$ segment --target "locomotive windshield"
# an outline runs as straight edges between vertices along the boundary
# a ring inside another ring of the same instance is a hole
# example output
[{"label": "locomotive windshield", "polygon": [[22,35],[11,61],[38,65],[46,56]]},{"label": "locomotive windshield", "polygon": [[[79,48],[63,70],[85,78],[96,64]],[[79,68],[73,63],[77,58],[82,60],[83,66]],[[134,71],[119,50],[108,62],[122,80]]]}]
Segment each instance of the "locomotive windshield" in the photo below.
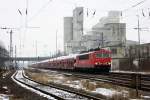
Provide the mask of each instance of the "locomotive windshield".
[{"label": "locomotive windshield", "polygon": [[110,56],[108,53],[96,53],[96,58],[106,58]]},{"label": "locomotive windshield", "polygon": [[85,60],[89,59],[89,54],[84,54],[86,55],[81,55],[79,56],[79,60]]}]

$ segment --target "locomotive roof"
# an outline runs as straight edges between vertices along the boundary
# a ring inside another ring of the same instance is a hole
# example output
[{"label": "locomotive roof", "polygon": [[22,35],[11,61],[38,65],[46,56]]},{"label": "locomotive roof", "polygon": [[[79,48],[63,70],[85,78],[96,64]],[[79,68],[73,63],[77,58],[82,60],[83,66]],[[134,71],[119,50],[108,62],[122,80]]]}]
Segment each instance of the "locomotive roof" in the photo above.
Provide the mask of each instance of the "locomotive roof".
[{"label": "locomotive roof", "polygon": [[53,60],[57,60],[55,59],[59,60],[68,59],[74,58],[72,59],[77,58],[75,57],[79,54],[70,54],[70,55],[58,57],[56,58],[50,59],[50,61]]},{"label": "locomotive roof", "polygon": [[111,51],[106,49],[99,49],[101,50],[87,52],[86,53],[78,54],[78,56],[88,54],[93,53],[96,52],[94,53],[98,52],[102,52],[111,53]]}]

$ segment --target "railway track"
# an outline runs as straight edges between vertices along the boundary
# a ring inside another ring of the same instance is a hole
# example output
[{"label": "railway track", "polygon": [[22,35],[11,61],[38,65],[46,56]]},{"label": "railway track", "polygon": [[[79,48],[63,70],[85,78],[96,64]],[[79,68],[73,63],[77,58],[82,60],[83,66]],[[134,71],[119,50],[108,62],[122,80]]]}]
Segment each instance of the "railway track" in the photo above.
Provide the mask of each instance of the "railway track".
[{"label": "railway track", "polygon": [[95,81],[97,81],[109,83],[116,85],[127,87],[135,89],[143,90],[144,91],[148,91],[149,93],[150,89],[150,75],[143,74],[137,73],[109,73],[96,75],[94,74],[89,74],[73,73],[68,73],[70,74],[64,73],[66,74],[63,74],[68,76],[69,74],[76,77],[80,78],[89,79]]},{"label": "railway track", "polygon": [[97,75],[89,74],[91,75],[83,74],[71,74],[74,76],[80,78],[89,79],[95,81],[99,81],[103,82],[110,83],[118,85],[126,86],[131,87],[130,84],[130,83],[132,79],[131,78],[130,79],[128,75],[127,77],[125,76],[119,76],[119,77],[115,75],[109,75],[111,74],[104,75],[106,74],[101,75]]},{"label": "railway track", "polygon": [[68,89],[66,87],[64,88],[60,86],[54,84],[48,85],[35,81],[29,78],[23,74],[22,73],[20,70],[19,72],[17,72],[13,75],[13,79],[18,82],[25,85],[26,86],[40,92],[53,98],[57,100],[103,100],[102,98],[98,97],[95,96],[87,93],[83,93],[83,92],[78,90]]},{"label": "railway track", "polygon": [[139,79],[140,83],[139,85],[140,89],[150,91],[150,75],[141,75],[140,77],[140,81]]}]

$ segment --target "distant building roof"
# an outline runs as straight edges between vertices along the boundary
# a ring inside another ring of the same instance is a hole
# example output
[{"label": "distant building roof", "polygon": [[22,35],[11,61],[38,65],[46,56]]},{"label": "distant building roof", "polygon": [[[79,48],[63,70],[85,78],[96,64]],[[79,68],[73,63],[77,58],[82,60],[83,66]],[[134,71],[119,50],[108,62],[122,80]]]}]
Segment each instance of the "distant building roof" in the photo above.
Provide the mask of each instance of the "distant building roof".
[{"label": "distant building roof", "polygon": [[128,40],[127,39],[126,44],[127,46],[136,45],[138,44],[138,41]]}]

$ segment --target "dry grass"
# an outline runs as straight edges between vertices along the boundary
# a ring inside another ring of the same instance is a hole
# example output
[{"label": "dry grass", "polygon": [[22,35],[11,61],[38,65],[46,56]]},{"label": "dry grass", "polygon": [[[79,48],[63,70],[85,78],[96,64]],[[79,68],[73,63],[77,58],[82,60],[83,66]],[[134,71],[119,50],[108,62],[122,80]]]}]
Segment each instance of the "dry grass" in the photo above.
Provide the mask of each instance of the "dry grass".
[{"label": "dry grass", "polygon": [[40,82],[44,83],[48,83],[47,75],[43,74],[38,75],[40,74],[37,75],[36,73],[31,73],[27,75],[31,76],[29,77]]},{"label": "dry grass", "polygon": [[52,73],[51,75],[46,73],[44,73],[37,71],[32,71],[28,70],[30,71],[26,71],[26,74],[33,79],[38,81],[41,82],[48,84],[49,83],[53,83],[62,84],[62,83],[67,85],[71,84],[72,85],[80,85],[81,89],[84,90],[91,92],[89,91],[95,91],[97,87],[98,88],[104,88],[109,89],[115,91],[117,91],[117,93],[113,95],[112,96],[107,98],[109,100],[109,99],[114,100],[130,100],[127,98],[137,98],[136,93],[137,92],[133,89],[128,88],[115,85],[104,83],[106,82],[96,82],[85,79],[76,78],[74,77],[64,76],[60,74]]},{"label": "dry grass", "polygon": [[91,82],[88,80],[81,80],[81,83],[83,87],[84,88],[89,91],[93,91],[97,88],[96,87],[95,83]]}]

